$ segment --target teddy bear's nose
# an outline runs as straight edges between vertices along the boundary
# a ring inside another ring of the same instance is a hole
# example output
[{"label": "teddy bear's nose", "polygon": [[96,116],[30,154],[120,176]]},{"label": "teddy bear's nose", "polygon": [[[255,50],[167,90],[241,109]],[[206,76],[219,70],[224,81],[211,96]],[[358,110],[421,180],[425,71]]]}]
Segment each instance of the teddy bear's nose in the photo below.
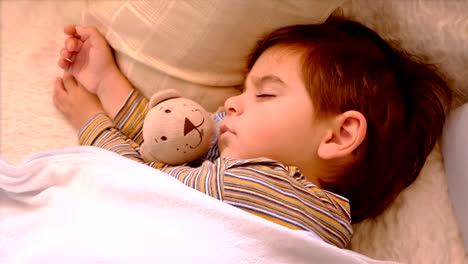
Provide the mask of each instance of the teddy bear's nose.
[{"label": "teddy bear's nose", "polygon": [[184,127],[184,136],[191,132],[192,130],[196,129],[196,126],[187,118],[185,118]]}]

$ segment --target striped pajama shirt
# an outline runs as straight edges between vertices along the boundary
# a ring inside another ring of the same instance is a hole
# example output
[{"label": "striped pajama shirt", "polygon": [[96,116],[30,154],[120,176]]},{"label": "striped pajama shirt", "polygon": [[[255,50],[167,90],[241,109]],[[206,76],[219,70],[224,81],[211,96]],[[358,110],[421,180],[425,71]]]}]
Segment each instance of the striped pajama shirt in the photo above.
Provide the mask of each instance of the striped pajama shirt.
[{"label": "striped pajama shirt", "polygon": [[136,89],[129,96],[113,122],[106,114],[99,114],[89,121],[79,134],[80,144],[100,147],[117,153],[123,156],[148,165],[164,172],[176,178],[184,184],[221,201],[288,228],[313,232],[326,242],[344,248],[351,238],[352,231],[349,201],[343,197],[319,188],[307,180],[297,167],[284,165],[271,159],[264,158],[246,159],[228,158],[204,159],[197,168],[186,165],[180,166],[172,166],[156,162],[145,163],[139,152],[139,147],[143,140],[141,133],[144,117],[147,112],[147,100]]}]

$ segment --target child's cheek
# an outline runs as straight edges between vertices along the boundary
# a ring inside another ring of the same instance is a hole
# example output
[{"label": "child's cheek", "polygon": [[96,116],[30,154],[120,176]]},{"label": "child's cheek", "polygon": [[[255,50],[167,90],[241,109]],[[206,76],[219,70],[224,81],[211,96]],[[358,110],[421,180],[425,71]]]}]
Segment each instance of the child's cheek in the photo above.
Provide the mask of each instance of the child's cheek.
[{"label": "child's cheek", "polygon": [[255,136],[253,138],[254,142],[256,142],[264,144],[264,143],[271,144],[273,139],[274,141],[277,136],[276,133],[271,127],[267,126],[260,126],[260,124],[258,124],[256,129],[254,133],[251,133]]}]

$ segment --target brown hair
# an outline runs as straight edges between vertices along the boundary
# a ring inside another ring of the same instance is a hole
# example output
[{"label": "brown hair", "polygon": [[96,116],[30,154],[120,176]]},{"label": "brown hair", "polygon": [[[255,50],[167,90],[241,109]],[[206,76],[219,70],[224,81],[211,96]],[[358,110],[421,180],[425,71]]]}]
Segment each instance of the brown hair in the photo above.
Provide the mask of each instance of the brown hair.
[{"label": "brown hair", "polygon": [[416,179],[441,133],[447,108],[451,104],[452,95],[451,90],[435,67],[393,47],[372,30],[359,23],[342,18],[332,17],[322,24],[316,25],[296,25],[279,29],[265,36],[257,45],[247,61],[249,70],[261,54],[268,48],[278,45],[299,50],[302,56],[302,74],[305,84],[309,91],[317,115],[323,117],[351,110],[359,111],[365,116],[367,123],[367,136],[355,153],[355,162],[345,170],[344,175],[339,175],[336,179],[320,183],[323,188],[341,195],[350,200],[352,219],[353,223],[378,215],[392,202],[401,191]]}]

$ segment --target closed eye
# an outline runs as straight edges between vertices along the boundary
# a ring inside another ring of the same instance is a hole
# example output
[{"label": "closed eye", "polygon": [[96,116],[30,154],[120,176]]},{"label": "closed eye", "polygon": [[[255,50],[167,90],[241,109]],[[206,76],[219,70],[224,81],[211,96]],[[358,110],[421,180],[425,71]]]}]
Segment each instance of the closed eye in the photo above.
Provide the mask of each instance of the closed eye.
[{"label": "closed eye", "polygon": [[256,97],[259,98],[271,98],[276,96],[272,94],[271,94],[257,94]]}]

